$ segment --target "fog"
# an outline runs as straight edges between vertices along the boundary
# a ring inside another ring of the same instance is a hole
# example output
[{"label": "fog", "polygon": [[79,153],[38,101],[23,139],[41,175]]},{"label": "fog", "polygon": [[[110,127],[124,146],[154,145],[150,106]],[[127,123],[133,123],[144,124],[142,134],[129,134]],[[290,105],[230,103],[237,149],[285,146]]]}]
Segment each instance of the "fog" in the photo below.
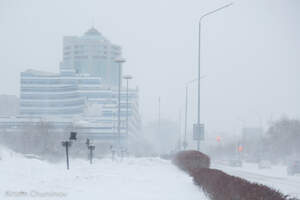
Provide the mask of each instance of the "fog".
[{"label": "fog", "polygon": [[[124,1],[118,0],[103,1],[91,0],[58,0],[46,1],[30,0],[24,1],[0,0],[0,73],[1,77],[0,94],[19,94],[19,73],[29,68],[56,72],[62,57],[62,37],[66,35],[81,35],[92,26],[96,27],[104,36],[114,43],[122,46],[123,56],[127,61],[124,65],[125,72],[134,75],[130,86],[138,86],[140,90],[140,108],[143,124],[147,124],[158,119],[158,98],[161,97],[161,118],[178,121],[178,110],[184,110],[185,90],[185,83],[197,77],[197,55],[198,19],[204,13],[228,3],[224,0],[204,1],[154,0],[150,1],[128,0]],[[234,5],[206,18],[203,22],[202,43],[202,64],[201,74],[206,77],[201,81],[201,121],[205,124],[208,135],[220,132],[234,134],[243,126],[251,126],[266,125],[268,121],[279,118],[283,115],[299,119],[300,86],[299,82],[300,22],[300,2],[296,0],[242,0],[234,1]],[[189,114],[188,125],[189,131],[196,120],[196,84],[189,87]]]},{"label": "fog", "polygon": [[[220,200],[229,199],[300,200],[300,53],[300,0],[71,0],[0,0],[0,178],[0,192],[3,198],[17,199],[46,199],[50,198],[79,199],[147,199],[203,199]],[[201,85],[199,94],[197,82]],[[200,123],[198,112],[200,106]]]}]

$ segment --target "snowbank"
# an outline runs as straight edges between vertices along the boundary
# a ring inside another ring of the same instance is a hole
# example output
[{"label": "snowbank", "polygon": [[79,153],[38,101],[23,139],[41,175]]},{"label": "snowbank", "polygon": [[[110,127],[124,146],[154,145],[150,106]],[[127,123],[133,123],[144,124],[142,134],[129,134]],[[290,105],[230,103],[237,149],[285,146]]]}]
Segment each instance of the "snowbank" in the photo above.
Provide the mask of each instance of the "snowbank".
[{"label": "snowbank", "polygon": [[122,161],[118,161],[114,162],[107,158],[101,160],[95,159],[93,166],[86,160],[70,159],[70,170],[67,172],[65,163],[52,164],[35,159],[29,159],[9,151],[2,152],[3,158],[0,162],[0,172],[1,176],[0,183],[0,193],[1,199],[18,200],[28,199],[41,200],[50,199],[83,200],[87,199],[92,200],[106,199],[113,200],[125,199],[132,200],[138,199],[139,200],[164,200],[168,199],[177,200],[187,199],[192,200],[206,200],[205,196],[193,183],[192,178],[179,170],[168,161],[157,158],[126,158]]}]

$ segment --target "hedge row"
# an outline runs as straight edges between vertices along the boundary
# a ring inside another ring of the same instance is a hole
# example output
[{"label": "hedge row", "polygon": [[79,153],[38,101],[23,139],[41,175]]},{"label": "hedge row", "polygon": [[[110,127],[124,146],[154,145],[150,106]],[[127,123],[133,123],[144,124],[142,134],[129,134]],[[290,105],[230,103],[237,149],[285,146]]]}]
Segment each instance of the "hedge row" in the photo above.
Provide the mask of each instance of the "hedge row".
[{"label": "hedge row", "polygon": [[210,158],[206,155],[198,151],[188,150],[190,151],[183,151],[179,152],[174,156],[172,162],[180,168],[188,173],[195,169],[204,168],[209,168],[210,164]]},{"label": "hedge row", "polygon": [[211,200],[288,200],[286,199],[293,200],[285,195],[264,185],[259,184],[250,182],[244,179],[232,176],[225,173],[219,170],[213,169],[209,169],[210,161],[209,157],[201,152],[195,151],[182,151],[177,154],[173,159],[173,163],[183,170],[190,174],[193,177],[195,184],[199,185],[206,194]]}]

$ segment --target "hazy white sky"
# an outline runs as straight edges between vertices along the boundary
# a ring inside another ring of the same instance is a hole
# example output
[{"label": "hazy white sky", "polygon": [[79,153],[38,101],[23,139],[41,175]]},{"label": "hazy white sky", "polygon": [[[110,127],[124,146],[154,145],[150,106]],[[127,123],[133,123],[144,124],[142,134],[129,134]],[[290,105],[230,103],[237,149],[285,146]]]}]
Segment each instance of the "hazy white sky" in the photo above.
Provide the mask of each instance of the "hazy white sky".
[{"label": "hazy white sky", "polygon": [[[21,71],[32,68],[48,71],[58,71],[59,62],[62,57],[62,36],[67,35],[80,35],[93,25],[105,36],[114,43],[121,45],[123,49],[123,54],[127,61],[124,66],[125,72],[134,75],[133,85],[138,85],[140,89],[141,111],[144,123],[157,119],[157,107],[158,97],[161,96],[162,117],[177,120],[180,108],[184,112],[185,86],[186,82],[197,77],[197,23],[200,16],[204,13],[212,10],[229,2],[224,0],[150,0],[50,0],[0,0],[0,94],[19,94],[19,75]],[[300,71],[300,13],[300,0],[236,0],[234,5],[206,18],[203,22],[202,43],[202,74],[206,76],[203,80],[201,93],[202,121],[206,123],[207,131],[236,131],[236,126],[258,124],[260,120],[267,121],[272,117],[276,118],[283,114],[293,117],[300,118],[300,83],[299,79]],[[196,120],[196,85],[191,85],[190,89],[189,124]]]}]

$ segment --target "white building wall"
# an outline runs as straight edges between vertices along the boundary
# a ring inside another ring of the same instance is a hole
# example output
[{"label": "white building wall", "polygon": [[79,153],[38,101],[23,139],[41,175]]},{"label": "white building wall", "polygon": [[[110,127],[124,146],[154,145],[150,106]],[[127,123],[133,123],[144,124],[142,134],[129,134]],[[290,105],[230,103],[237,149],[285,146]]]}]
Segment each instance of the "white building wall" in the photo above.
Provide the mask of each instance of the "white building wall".
[{"label": "white building wall", "polygon": [[80,37],[74,36],[65,36],[63,40],[63,59],[60,65],[61,69],[68,66],[74,69],[75,73],[80,74],[90,74],[94,76],[100,76],[103,80],[103,84],[116,86],[118,83],[118,78],[119,70],[118,65],[114,62],[115,58],[119,57],[121,54],[121,48],[118,46],[113,44],[103,36],[99,31],[94,28],[90,28],[84,35]]}]

